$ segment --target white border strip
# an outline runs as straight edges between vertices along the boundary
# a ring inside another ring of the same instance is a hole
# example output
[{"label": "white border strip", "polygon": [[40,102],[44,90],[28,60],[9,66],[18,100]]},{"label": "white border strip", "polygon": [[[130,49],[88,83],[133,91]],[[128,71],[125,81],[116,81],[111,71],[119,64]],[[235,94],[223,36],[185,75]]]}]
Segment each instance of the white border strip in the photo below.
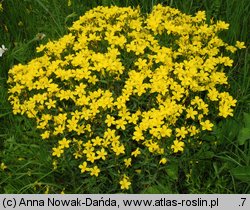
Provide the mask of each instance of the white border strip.
[{"label": "white border strip", "polygon": [[143,209],[144,210],[165,209],[172,210],[199,209],[206,210],[211,209],[215,210],[224,209],[226,210],[231,209],[238,210],[250,209],[250,194],[177,194],[111,194],[67,194],[63,195],[55,194],[46,195],[28,194],[2,194],[0,197],[0,209],[35,210],[49,210],[60,209],[80,210],[84,209],[95,210],[99,209],[106,210],[110,210],[114,209],[125,210]]}]

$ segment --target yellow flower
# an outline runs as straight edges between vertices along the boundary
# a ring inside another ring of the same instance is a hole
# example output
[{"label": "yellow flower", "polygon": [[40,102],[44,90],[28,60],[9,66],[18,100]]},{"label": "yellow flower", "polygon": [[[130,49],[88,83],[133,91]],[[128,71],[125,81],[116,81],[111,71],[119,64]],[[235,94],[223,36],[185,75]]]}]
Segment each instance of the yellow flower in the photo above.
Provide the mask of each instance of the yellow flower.
[{"label": "yellow flower", "polygon": [[91,171],[90,175],[93,176],[99,177],[98,176],[100,172],[100,169],[96,166],[93,167],[95,168],[90,168],[90,173]]},{"label": "yellow flower", "polygon": [[3,170],[7,169],[7,165],[6,167],[5,163],[2,162],[0,166],[1,170],[5,171]]},{"label": "yellow flower", "polygon": [[79,166],[80,170],[81,168],[81,173],[85,173],[83,172],[87,171],[87,162],[86,161],[84,162],[80,165]]},{"label": "yellow flower", "polygon": [[128,159],[124,159],[125,166],[128,167],[132,165],[132,163],[131,165],[132,159],[130,158],[126,158]]},{"label": "yellow flower", "polygon": [[235,45],[238,49],[242,49],[246,48],[245,43],[243,42],[236,41],[236,45]]},{"label": "yellow flower", "polygon": [[97,155],[96,157],[95,153],[90,151],[91,152],[89,152],[86,154],[87,160],[88,161],[92,163],[96,162],[94,161],[97,160]]},{"label": "yellow flower", "polygon": [[220,59],[222,63],[224,63],[225,66],[229,66],[230,68],[233,64],[233,60],[228,57],[221,57]]},{"label": "yellow flower", "polygon": [[48,139],[50,136],[50,131],[45,131],[45,132],[41,134],[42,139]]},{"label": "yellow flower", "polygon": [[135,157],[136,157],[141,154],[141,152],[139,148],[138,148],[132,152],[131,155]]},{"label": "yellow flower", "polygon": [[196,14],[195,18],[199,21],[201,21],[206,20],[206,16],[205,11],[198,11]]},{"label": "yellow flower", "polygon": [[192,118],[194,120],[196,115],[199,113],[196,111],[191,107],[187,109],[186,108],[187,115],[186,116],[187,120],[188,118]]},{"label": "yellow flower", "polygon": [[116,128],[119,129],[125,130],[126,127],[125,126],[127,123],[125,120],[121,119],[117,120],[116,121]]},{"label": "yellow flower", "polygon": [[224,105],[220,105],[219,110],[219,116],[221,116],[225,118],[229,115],[232,116],[233,116],[233,109],[229,108],[231,107],[226,104],[222,104]]},{"label": "yellow flower", "polygon": [[92,139],[93,146],[101,146],[101,145],[103,141],[103,139],[98,136],[94,139]]},{"label": "yellow flower", "polygon": [[218,101],[219,92],[214,88],[209,90],[208,89],[208,94],[207,94],[211,101]]},{"label": "yellow flower", "polygon": [[199,130],[195,127],[197,126],[189,126],[191,127],[187,130],[190,132],[190,136],[193,136],[199,133]]},{"label": "yellow flower", "polygon": [[53,133],[54,135],[63,134],[64,130],[65,130],[65,126],[61,125],[60,125],[56,127],[55,128],[55,129]]},{"label": "yellow flower", "polygon": [[61,147],[57,147],[59,148],[52,148],[53,151],[52,156],[55,156],[60,157],[63,152],[64,152]]},{"label": "yellow flower", "polygon": [[177,128],[176,129],[176,137],[186,138],[185,137],[187,133],[188,135],[188,132],[185,127],[181,127],[181,129]]},{"label": "yellow flower", "polygon": [[159,162],[159,164],[163,164],[163,165],[167,163],[167,159],[166,158],[162,158]]},{"label": "yellow flower", "polygon": [[160,148],[157,142],[152,142],[154,141],[150,140],[146,142],[145,143],[145,144],[148,148],[151,153],[157,153],[160,149]]},{"label": "yellow flower", "polygon": [[56,101],[49,99],[49,101],[44,104],[48,106],[46,107],[49,109],[57,107],[56,106]]},{"label": "yellow flower", "polygon": [[107,153],[104,148],[101,148],[101,150],[96,152],[98,156],[97,157],[98,159],[102,158],[100,159],[106,160]]},{"label": "yellow flower", "polygon": [[132,116],[128,118],[128,122],[131,123],[135,124],[136,125],[137,124],[138,116],[137,114],[132,114]]},{"label": "yellow flower", "polygon": [[132,139],[136,140],[137,141],[144,140],[143,132],[142,131],[139,127],[135,127],[134,135],[133,135]]},{"label": "yellow flower", "polygon": [[135,61],[135,65],[138,66],[139,69],[142,69],[147,66],[147,60],[139,58],[137,61],[136,63]]},{"label": "yellow flower", "polygon": [[69,143],[72,141],[65,139],[67,138],[63,138],[62,140],[58,142],[60,144],[61,148],[69,148]]},{"label": "yellow flower", "polygon": [[115,118],[109,115],[108,114],[106,119],[105,122],[109,128],[112,124],[115,124]]},{"label": "yellow flower", "polygon": [[[238,49],[236,47],[232,46],[227,46],[226,49],[227,50],[233,53],[236,53],[234,52]],[[236,44],[237,46],[237,41]],[[243,45],[244,45],[244,44],[243,43]]]},{"label": "yellow flower", "polygon": [[170,130],[166,125],[163,125],[160,130],[160,133],[162,137],[167,137],[165,136],[170,137],[172,133],[172,132],[171,128]]},{"label": "yellow flower", "polygon": [[67,122],[68,123],[67,126],[69,131],[76,131],[78,126],[78,124],[77,124],[79,120],[75,119],[77,118],[72,117],[72,119],[68,119]]},{"label": "yellow flower", "polygon": [[130,182],[128,177],[126,176],[124,176],[122,180],[119,181],[121,182],[119,182],[121,186],[122,191],[123,189],[128,190],[131,184],[131,182]]},{"label": "yellow flower", "polygon": [[112,149],[115,153],[117,157],[118,156],[125,153],[125,149],[124,145],[120,145],[119,143],[114,143],[116,144],[112,144]]},{"label": "yellow flower", "polygon": [[80,151],[77,151],[73,153],[74,158],[77,159],[82,157],[82,153],[81,155]]},{"label": "yellow flower", "polygon": [[220,30],[224,30],[229,28],[229,24],[224,22],[225,21],[218,21],[216,24],[216,28]]},{"label": "yellow flower", "polygon": [[183,149],[184,145],[184,142],[176,140],[172,143],[175,143],[171,146],[171,150],[172,149],[174,153],[176,153],[180,151],[183,152],[184,148]]},{"label": "yellow flower", "polygon": [[115,136],[115,134],[116,130],[113,130],[109,128],[104,132],[104,138],[111,139]]},{"label": "yellow flower", "polygon": [[211,131],[213,126],[215,126],[208,120],[204,121],[206,122],[200,122],[200,123],[202,126],[202,130],[206,130]]}]

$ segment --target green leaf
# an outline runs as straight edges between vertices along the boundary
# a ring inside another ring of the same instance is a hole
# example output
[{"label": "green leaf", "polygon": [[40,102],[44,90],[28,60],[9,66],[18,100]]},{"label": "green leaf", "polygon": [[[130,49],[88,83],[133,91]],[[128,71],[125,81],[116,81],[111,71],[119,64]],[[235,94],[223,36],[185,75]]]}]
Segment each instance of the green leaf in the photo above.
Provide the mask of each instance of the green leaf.
[{"label": "green leaf", "polygon": [[142,192],[145,194],[171,194],[173,193],[170,187],[166,184],[167,185],[157,184],[159,185],[154,185],[149,187],[145,190]]},{"label": "green leaf", "polygon": [[250,139],[250,127],[248,128],[242,128],[239,133],[238,137],[238,141],[239,145],[244,145],[246,141],[246,140]]},{"label": "green leaf", "polygon": [[238,136],[238,141],[239,145],[244,145],[246,141],[246,140],[250,139],[250,113],[244,113],[244,127],[242,128],[241,129]]},{"label": "green leaf", "polygon": [[146,194],[160,194],[161,193],[157,186],[150,186],[150,187],[146,189],[143,193]]},{"label": "green leaf", "polygon": [[250,166],[239,166],[241,167],[237,167],[231,170],[231,173],[235,178],[240,180],[244,182],[249,182],[250,184]]},{"label": "green leaf", "polygon": [[215,152],[210,151],[206,151],[202,153],[201,152],[201,157],[199,158],[204,159],[209,159],[213,158],[215,154],[213,153]]},{"label": "green leaf", "polygon": [[170,163],[167,165],[166,171],[168,175],[171,179],[176,180],[178,179],[178,164],[174,162]]},{"label": "green leaf", "polygon": [[250,113],[244,113],[243,116],[244,114],[244,119],[245,127],[250,127]]}]

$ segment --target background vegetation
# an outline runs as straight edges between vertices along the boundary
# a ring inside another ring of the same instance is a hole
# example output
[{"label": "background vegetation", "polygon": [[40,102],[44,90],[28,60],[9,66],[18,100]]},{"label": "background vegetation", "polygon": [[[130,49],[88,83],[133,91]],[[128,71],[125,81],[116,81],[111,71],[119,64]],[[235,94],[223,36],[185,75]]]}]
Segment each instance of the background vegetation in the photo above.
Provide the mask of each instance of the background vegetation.
[{"label": "background vegetation", "polygon": [[[142,186],[130,193],[250,193],[250,67],[249,43],[250,9],[250,0],[146,0],[142,1],[136,0],[88,0],[0,0],[3,8],[0,12],[0,45],[4,44],[8,50],[0,59],[0,187],[0,193],[58,193],[62,192],[69,193],[113,193],[115,186],[105,185],[107,180],[98,179],[98,183],[93,179],[83,180],[79,178],[79,171],[71,170],[70,165],[66,166],[63,170],[56,171],[52,170],[52,161],[49,154],[48,145],[41,141],[33,123],[22,116],[13,116],[10,105],[7,100],[8,96],[6,83],[9,69],[17,63],[25,63],[35,57],[35,48],[40,44],[60,37],[67,33],[68,26],[86,11],[99,5],[107,5],[130,6],[135,7],[139,5],[144,13],[150,12],[153,6],[159,3],[177,8],[183,12],[193,14],[199,10],[205,10],[208,19],[223,20],[230,24],[230,29],[220,36],[231,45],[237,40],[245,42],[247,48],[237,53],[234,58],[234,66],[229,73],[231,93],[238,101],[234,116],[217,124],[211,135],[204,136],[202,140],[216,142],[216,144],[204,144],[198,152],[186,152],[177,163],[173,162],[166,165],[166,169],[159,168],[156,172],[148,171],[150,179],[144,180]],[[39,32],[47,35],[43,40],[39,39]]]}]

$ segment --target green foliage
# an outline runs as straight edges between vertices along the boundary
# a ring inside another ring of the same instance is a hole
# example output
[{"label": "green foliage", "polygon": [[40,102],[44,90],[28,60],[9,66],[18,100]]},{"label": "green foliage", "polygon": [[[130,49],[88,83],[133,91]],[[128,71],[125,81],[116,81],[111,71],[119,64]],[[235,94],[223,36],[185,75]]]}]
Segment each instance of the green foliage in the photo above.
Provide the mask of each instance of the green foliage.
[{"label": "green foliage", "polygon": [[241,181],[250,183],[250,166],[240,166],[238,167],[237,167],[231,170],[232,175],[237,179],[241,180]]},{"label": "green foliage", "polygon": [[167,174],[169,178],[176,181],[177,179],[178,181],[178,168],[179,170],[178,166],[179,168],[177,161],[171,161],[168,165],[166,169]]},{"label": "green foliage", "polygon": [[244,113],[244,119],[243,117],[244,125],[240,130],[238,137],[238,139],[239,145],[243,145],[247,142],[246,141],[250,139],[250,113]]}]

